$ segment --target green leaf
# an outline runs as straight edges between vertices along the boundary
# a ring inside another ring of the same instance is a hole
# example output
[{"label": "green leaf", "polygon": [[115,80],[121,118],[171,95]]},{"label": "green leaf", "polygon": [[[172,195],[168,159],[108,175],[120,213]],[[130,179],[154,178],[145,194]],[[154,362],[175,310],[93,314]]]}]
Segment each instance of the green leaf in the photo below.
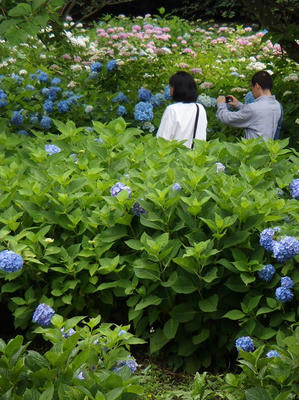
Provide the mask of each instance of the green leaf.
[{"label": "green leaf", "polygon": [[48,1],[46,0],[33,0],[32,3],[32,10],[34,11],[39,8]]},{"label": "green leaf", "polygon": [[26,3],[19,3],[16,7],[12,8],[8,13],[9,16],[12,17],[18,17],[27,16],[31,14],[32,10],[30,5]]},{"label": "green leaf", "polygon": [[136,311],[142,310],[143,309],[151,305],[158,305],[161,303],[162,299],[157,296],[153,295],[150,295],[143,299],[136,305],[135,310]]},{"label": "green leaf", "polygon": [[193,309],[191,304],[189,303],[183,303],[178,305],[173,308],[170,314],[171,315],[173,319],[177,320],[179,322],[187,322],[192,320],[198,312]]},{"label": "green leaf", "polygon": [[256,387],[248,389],[245,392],[246,400],[271,400],[271,398],[266,390],[260,387]]},{"label": "green leaf", "polygon": [[237,320],[242,318],[246,315],[241,311],[239,310],[232,310],[228,312],[221,317],[223,318],[227,318],[233,320]]},{"label": "green leaf", "polygon": [[43,391],[42,395],[40,396],[40,400],[51,400],[53,399],[54,391],[54,385],[53,385],[51,386],[47,389],[48,390]]},{"label": "green leaf", "polygon": [[165,336],[167,339],[171,339],[175,337],[179,324],[179,322],[171,318],[165,324],[163,328],[163,332]]},{"label": "green leaf", "polygon": [[218,302],[219,298],[217,294],[215,294],[205,299],[199,301],[199,308],[204,312],[212,312],[217,311]]},{"label": "green leaf", "polygon": [[23,341],[23,337],[19,335],[12,339],[10,340],[7,345],[5,349],[5,354],[8,358],[12,358],[12,357],[19,349],[21,345],[22,347]]},{"label": "green leaf", "polygon": [[205,341],[209,336],[210,331],[209,330],[208,328],[203,328],[198,335],[193,336],[192,341],[195,345],[197,345]]},{"label": "green leaf", "polygon": [[221,240],[222,246],[223,249],[236,246],[238,244],[242,243],[249,237],[250,233],[249,231],[238,231],[236,232],[235,232],[230,235],[226,236]]},{"label": "green leaf", "polygon": [[164,347],[169,340],[164,334],[162,330],[160,329],[158,329],[150,338],[150,353],[154,353],[158,351],[163,347]]},{"label": "green leaf", "polygon": [[41,355],[37,352],[35,351],[29,350],[27,356],[26,354],[25,363],[26,367],[30,370],[34,372],[35,372],[43,368],[50,368],[48,361]]}]

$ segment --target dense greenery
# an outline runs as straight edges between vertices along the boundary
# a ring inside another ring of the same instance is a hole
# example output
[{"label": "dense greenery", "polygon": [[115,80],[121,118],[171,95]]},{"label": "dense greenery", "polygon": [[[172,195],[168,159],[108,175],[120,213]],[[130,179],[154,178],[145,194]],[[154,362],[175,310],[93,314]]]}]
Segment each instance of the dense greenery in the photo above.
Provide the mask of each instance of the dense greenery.
[{"label": "dense greenery", "polygon": [[[252,336],[256,351],[241,355],[242,374],[210,377],[205,372],[196,375],[192,391],[183,395],[196,399],[212,399],[216,390],[219,398],[255,400],[292,400],[296,394],[293,381],[299,364],[295,347],[299,274],[295,266],[298,261],[298,197],[290,185],[298,181],[299,162],[296,148],[297,104],[294,96],[298,84],[297,65],[282,55],[279,45],[261,41],[265,34],[248,27],[187,22],[177,17],[169,19],[148,16],[134,19],[106,17],[88,30],[69,19],[63,23],[64,39],[60,43],[55,22],[47,26],[51,10],[47,9],[43,25],[32,21],[33,30],[26,43],[21,31],[16,47],[1,40],[3,60],[0,65],[0,279],[0,301],[6,318],[14,319],[14,326],[31,340],[40,332],[53,343],[52,348],[42,355],[28,351],[21,334],[9,342],[0,341],[2,375],[7,378],[0,380],[1,399],[30,397],[63,398],[66,389],[76,398],[128,400],[144,396],[132,376],[119,376],[111,370],[127,356],[126,345],[147,341],[146,352],[167,360],[167,366],[192,372],[209,368],[215,371],[229,368],[238,356],[234,341],[242,336]],[[248,91],[250,75],[258,69],[266,69],[273,74],[276,95],[284,107],[283,141],[243,140],[241,131],[222,126],[215,116],[215,97],[219,94],[236,94],[241,100]],[[156,140],[155,135],[164,108],[170,101],[166,85],[170,75],[179,69],[190,71],[198,84],[200,100],[208,112],[208,142],[196,141],[194,152],[179,143]],[[272,236],[278,246],[286,235],[295,244],[290,257],[280,260],[272,248],[266,251],[260,240],[262,230],[275,227]],[[35,329],[36,306],[53,307],[52,327]],[[154,112],[145,118],[136,112],[136,103],[141,101]],[[272,360],[265,356],[264,345],[280,352],[282,359]],[[111,345],[107,352],[93,341],[94,334]],[[94,374],[93,367],[98,355],[104,360]],[[140,340],[120,331],[129,329],[128,323]],[[78,332],[66,339],[61,328]],[[27,14],[12,16],[21,24]],[[89,323],[99,322],[99,314],[104,322],[97,328]],[[18,263],[5,264],[9,254]],[[45,3],[34,1],[37,11]],[[265,276],[264,265],[274,274]],[[282,277],[290,287],[282,289]],[[77,372],[86,379],[78,382]],[[85,323],[79,315],[92,319]]]}]

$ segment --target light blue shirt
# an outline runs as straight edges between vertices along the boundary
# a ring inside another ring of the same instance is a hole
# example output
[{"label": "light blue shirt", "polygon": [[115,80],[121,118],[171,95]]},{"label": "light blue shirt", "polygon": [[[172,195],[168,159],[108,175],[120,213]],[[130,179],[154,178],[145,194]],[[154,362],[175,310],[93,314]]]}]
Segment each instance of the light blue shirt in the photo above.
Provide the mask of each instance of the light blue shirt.
[{"label": "light blue shirt", "polygon": [[276,131],[281,114],[281,109],[280,104],[272,94],[271,96],[261,96],[257,98],[255,102],[247,104],[238,103],[237,107],[238,111],[229,111],[226,103],[219,103],[217,106],[217,111],[216,115],[219,120],[224,123],[231,126],[241,128],[245,128],[246,138],[247,139],[262,137],[273,139]]}]

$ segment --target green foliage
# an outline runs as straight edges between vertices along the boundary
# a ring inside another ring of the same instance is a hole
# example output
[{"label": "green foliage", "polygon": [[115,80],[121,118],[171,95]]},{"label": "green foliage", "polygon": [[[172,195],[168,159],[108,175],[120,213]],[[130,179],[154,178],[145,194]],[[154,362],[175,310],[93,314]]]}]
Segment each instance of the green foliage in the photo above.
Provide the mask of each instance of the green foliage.
[{"label": "green foliage", "polygon": [[[272,338],[297,319],[294,303],[283,305],[275,299],[274,292],[281,276],[289,275],[298,286],[299,278],[292,260],[284,264],[278,263],[259,246],[259,232],[269,226],[280,226],[283,234],[297,236],[298,201],[290,198],[288,186],[298,170],[298,159],[295,151],[286,148],[287,141],[241,141],[237,143],[196,142],[195,151],[190,151],[181,144],[159,140],[127,125],[120,117],[106,125],[94,121],[95,133],[87,133],[72,123],[56,123],[60,135],[35,133],[36,138],[1,134],[0,143],[5,150],[1,156],[0,174],[1,178],[1,250],[10,249],[24,257],[24,270],[9,274],[1,273],[1,300],[13,313],[16,327],[27,328],[37,303],[45,302],[65,317],[80,313],[95,316],[100,312],[105,319],[121,323],[132,322],[136,335],[150,341],[150,352],[166,351],[174,367],[179,368],[183,362],[190,372],[214,363],[222,367],[237,335],[250,334],[261,340]],[[276,270],[273,280],[267,284],[256,275],[269,262],[274,263]],[[112,198],[109,190],[118,180],[131,188],[132,196],[125,190]],[[62,151],[49,157],[43,148],[48,142],[58,145]],[[132,206],[137,200],[147,212],[138,217],[133,214]],[[217,173],[215,164],[220,160],[226,167],[226,173]],[[176,181],[183,187],[181,191],[170,190]],[[284,191],[283,197],[278,197],[277,186]],[[95,141],[97,134],[102,138],[103,144]],[[76,153],[76,163],[70,155]]]},{"label": "green foliage", "polygon": [[[124,332],[129,326],[119,327],[112,324],[104,323],[99,325],[100,317],[82,321],[84,317],[76,317],[65,321],[58,314],[52,318],[52,328],[38,328],[34,331],[43,335],[44,339],[50,341],[51,347],[42,355],[36,351],[27,349],[29,342],[23,346],[23,336],[17,336],[6,343],[0,338],[0,396],[1,400],[9,399],[14,400],[34,399],[49,400],[64,399],[85,400],[89,399],[96,400],[133,400],[142,398],[143,388],[137,383],[138,378],[134,376],[126,364],[117,372],[113,370],[121,362],[130,359],[129,348],[131,344],[143,343],[140,339],[136,339],[128,332]],[[75,328],[75,333],[68,337],[64,336],[69,330]],[[81,320],[81,326],[77,325]]]},{"label": "green foliage", "polygon": [[[18,2],[4,1],[4,10],[6,7],[7,14],[2,15],[0,19],[0,35],[6,39],[12,44],[17,44],[21,42],[26,42],[29,36],[35,36],[50,23],[58,27],[61,24],[59,20],[58,11],[64,4],[63,0],[29,0],[26,2]],[[62,31],[62,25],[58,30]]]}]

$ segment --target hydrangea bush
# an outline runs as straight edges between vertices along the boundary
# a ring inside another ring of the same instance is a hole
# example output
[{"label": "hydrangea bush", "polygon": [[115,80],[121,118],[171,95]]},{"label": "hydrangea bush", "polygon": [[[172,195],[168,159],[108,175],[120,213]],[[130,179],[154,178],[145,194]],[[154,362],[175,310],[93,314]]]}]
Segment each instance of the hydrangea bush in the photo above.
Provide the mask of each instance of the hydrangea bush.
[{"label": "hydrangea bush", "polygon": [[[298,294],[298,272],[295,267],[298,257],[295,245],[283,262],[275,258],[273,252],[265,250],[259,238],[267,228],[268,239],[280,243],[287,237],[296,238],[298,234],[298,201],[289,196],[278,197],[277,185],[286,190],[298,172],[298,161],[291,149],[286,149],[287,141],[241,141],[237,144],[196,141],[194,150],[190,151],[181,144],[158,139],[126,124],[121,117],[107,124],[95,120],[92,129],[79,128],[72,122],[53,121],[60,134],[36,131],[34,137],[0,134],[0,145],[5,149],[1,157],[0,174],[2,179],[0,229],[3,240],[0,251],[11,251],[23,258],[25,267],[16,274],[0,269],[1,301],[13,312],[16,328],[35,327],[31,317],[40,303],[65,316],[88,312],[92,317],[101,312],[103,318],[123,324],[131,321],[134,332],[148,341],[152,353],[165,352],[177,367],[183,364],[190,371],[213,364],[224,366],[237,338],[245,336],[271,340],[297,319],[296,298]],[[53,143],[61,150],[50,156],[44,149]],[[225,167],[225,172],[217,173],[215,164],[221,162]]]}]

